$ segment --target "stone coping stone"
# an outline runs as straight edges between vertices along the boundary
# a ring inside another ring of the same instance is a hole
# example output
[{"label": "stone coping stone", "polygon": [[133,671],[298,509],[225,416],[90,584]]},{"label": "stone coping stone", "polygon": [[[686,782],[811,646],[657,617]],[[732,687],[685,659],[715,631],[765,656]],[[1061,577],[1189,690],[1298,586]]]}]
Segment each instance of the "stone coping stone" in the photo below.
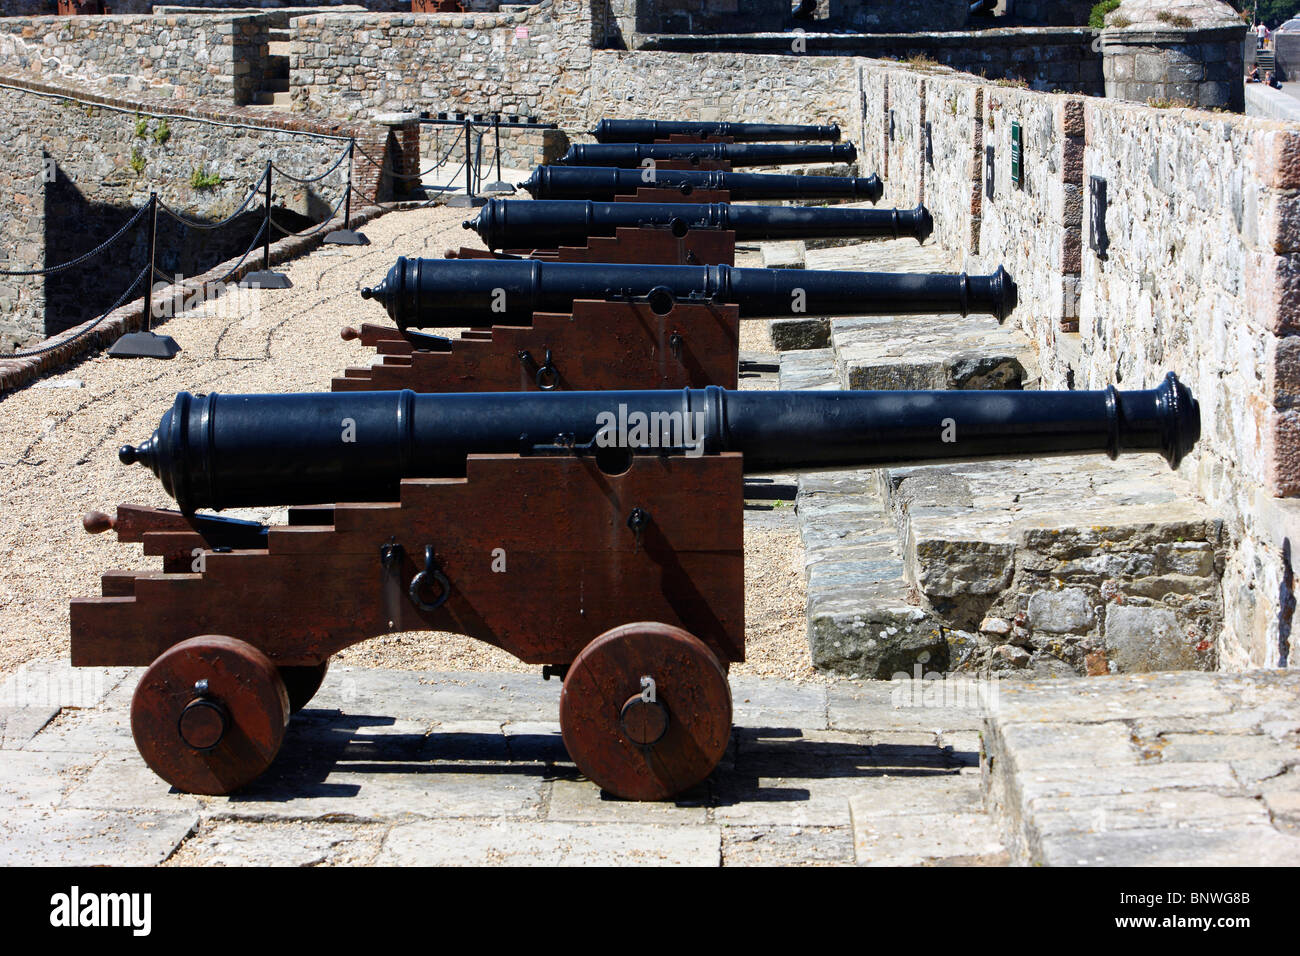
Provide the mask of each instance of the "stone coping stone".
[{"label": "stone coping stone", "polygon": [[1234,673],[1164,673],[1003,684],[984,722],[982,776],[986,807],[991,808],[1014,862],[1033,865],[1294,865],[1300,854],[1296,812],[1300,799],[1300,673],[1288,669]]},{"label": "stone coping stone", "polygon": [[[834,355],[830,349],[810,345],[793,347],[799,350],[780,353],[779,387],[784,390],[798,390],[809,389],[834,390],[839,388],[839,384],[833,373]],[[778,327],[788,323],[792,324],[812,320],[774,320],[771,327],[773,343],[781,351],[783,347],[781,343],[791,341],[784,338],[778,341],[778,335],[785,336],[786,330],[778,331]],[[827,341],[829,341],[829,321],[826,325]]]},{"label": "stone coping stone", "polygon": [[762,243],[762,256],[763,268],[774,269],[804,269],[807,250],[805,244],[801,239],[790,241],[770,241]]},{"label": "stone coping stone", "polygon": [[1033,346],[1025,335],[1000,325],[995,318],[953,315],[930,316],[879,316],[835,320],[830,327],[838,381],[844,389],[1023,389],[1034,366]]},{"label": "stone coping stone", "polygon": [[[769,331],[774,348],[779,352],[827,349],[831,343],[831,319],[823,317],[770,320]],[[829,388],[836,384],[834,379],[823,375],[826,366],[834,363],[833,356],[817,356],[803,366],[811,373],[826,378]],[[822,366],[814,369],[814,364],[819,362]],[[791,388],[805,387],[791,384]]]}]

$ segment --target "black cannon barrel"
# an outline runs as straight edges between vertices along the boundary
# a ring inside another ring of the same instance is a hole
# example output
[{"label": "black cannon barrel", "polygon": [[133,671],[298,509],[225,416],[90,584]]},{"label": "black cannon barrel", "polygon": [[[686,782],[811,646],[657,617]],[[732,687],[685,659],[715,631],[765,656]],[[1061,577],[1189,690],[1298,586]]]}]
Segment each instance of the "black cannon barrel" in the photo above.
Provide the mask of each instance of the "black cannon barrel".
[{"label": "black cannon barrel", "polygon": [[549,248],[565,245],[583,245],[591,236],[613,236],[618,227],[667,226],[679,237],[691,229],[733,230],[739,240],[761,240],[840,237],[885,238],[913,237],[922,242],[934,231],[930,213],[921,205],[912,210],[788,206],[770,205],[604,202],[573,200],[513,200],[492,198],[482,208],[475,219],[464,221],[464,228],[475,230],[490,249],[519,248]]},{"label": "black cannon barrel", "polygon": [[702,143],[634,144],[615,143],[611,144],[575,144],[557,161],[559,165],[640,168],[647,161],[676,161],[697,164],[705,160],[728,161],[734,166],[765,166],[831,162],[853,162],[857,155],[855,146],[851,143],[816,144],[750,143]]},{"label": "black cannon barrel", "polygon": [[812,125],[729,122],[669,121],[634,119],[606,119],[597,123],[591,134],[599,143],[636,143],[649,144],[673,135],[683,135],[701,137],[728,137],[737,142],[822,141],[838,142],[842,133],[838,125]]},{"label": "black cannon barrel", "polygon": [[534,312],[569,312],[577,299],[631,299],[648,301],[658,314],[667,314],[675,300],[703,300],[737,305],[742,319],[802,316],[857,316],[887,314],[991,314],[1003,320],[1016,304],[1016,285],[1002,267],[990,275],[899,273],[738,268],[722,265],[692,266],[549,262],[525,259],[436,259],[400,257],[377,287],[361,289],[362,298],[378,300],[399,328],[457,328],[486,321],[493,324],[529,325]]},{"label": "black cannon barrel", "polygon": [[686,197],[699,190],[727,190],[732,200],[814,200],[841,199],[878,201],[883,193],[883,185],[878,176],[850,177],[735,172],[711,170],[624,169],[610,166],[596,167],[542,165],[536,167],[528,179],[518,184],[536,199],[587,199],[595,201],[608,201],[619,195],[633,195],[640,186],[676,189]]},{"label": "black cannon barrel", "polygon": [[395,500],[401,479],[463,476],[468,454],[526,453],[557,446],[576,446],[608,471],[622,471],[631,449],[663,453],[742,452],[748,473],[783,472],[943,460],[1006,459],[1095,452],[1159,452],[1175,467],[1200,436],[1198,404],[1171,373],[1160,387],[1148,390],[1052,391],[728,391],[715,387],[674,391],[416,394],[412,391],[258,395],[180,394],[149,440],[120,450],[121,461],[147,465],[185,512],[206,508]]}]

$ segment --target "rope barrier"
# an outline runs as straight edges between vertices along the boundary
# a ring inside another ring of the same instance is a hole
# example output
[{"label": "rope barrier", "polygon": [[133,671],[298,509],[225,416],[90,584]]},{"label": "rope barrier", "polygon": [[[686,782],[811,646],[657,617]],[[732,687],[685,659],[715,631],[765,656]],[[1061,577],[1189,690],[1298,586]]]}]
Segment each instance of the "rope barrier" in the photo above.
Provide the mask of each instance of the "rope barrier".
[{"label": "rope barrier", "polygon": [[[191,218],[173,209],[152,193],[149,202],[137,210],[113,235],[90,251],[60,265],[28,270],[0,270],[0,276],[23,277],[55,275],[76,267],[98,256],[120,239],[152,211],[155,217],[151,220],[149,262],[130,285],[110,307],[72,336],[39,347],[0,355],[0,359],[36,357],[61,348],[86,336],[102,323],[106,317],[125,303],[147,277],[156,277],[162,281],[189,291],[203,288],[206,283],[191,284],[184,281],[177,283],[157,269],[152,239],[156,222],[156,214],[160,210],[184,227],[209,231],[227,226],[243,214],[265,185],[266,208],[260,225],[249,246],[229,270],[212,284],[223,284],[239,270],[262,241],[266,242],[267,264],[269,269],[270,228],[275,228],[285,235],[306,238],[316,235],[330,225],[354,194],[383,208],[384,204],[366,196],[353,184],[350,171],[345,189],[327,217],[308,232],[294,232],[275,222],[271,214],[270,178],[273,168],[292,182],[305,185],[321,181],[332,173],[357,150],[384,174],[402,179],[421,179],[446,161],[464,134],[463,129],[442,158],[426,171],[414,174],[398,174],[376,161],[351,139],[332,164],[320,174],[309,178],[301,178],[288,173],[268,160],[262,173],[234,212],[218,222],[206,223]],[[254,129],[261,127],[208,121],[215,125]],[[468,157],[452,176],[452,183],[469,162]],[[146,297],[146,324],[149,319],[150,297]],[[432,188],[440,193],[454,187],[450,185]],[[350,228],[352,216],[348,215],[344,227]],[[482,140],[479,136],[479,159],[481,164]],[[0,88],[19,89],[0,82]],[[432,205],[435,200],[430,199],[420,206]],[[169,116],[173,114],[142,114],[153,116]],[[56,95],[24,90],[46,96]],[[319,135],[318,138],[339,138]]]},{"label": "rope barrier", "polygon": [[354,144],[351,141],[348,146],[343,150],[339,157],[327,170],[315,177],[304,179],[296,177],[288,173],[276,165],[272,164],[274,169],[287,179],[300,184],[308,184],[322,180],[336,169],[348,156]]},{"label": "rope barrier", "polygon": [[199,230],[215,230],[228,224],[241,215],[257,194],[263,184],[266,174],[265,169],[259,178],[243,201],[234,213],[217,223],[203,223],[189,218],[172,209],[162,200],[158,200],[160,210],[166,213],[173,219],[185,226]]},{"label": "rope barrier", "polygon": [[321,231],[331,224],[347,196],[346,190],[326,218],[310,232],[296,232],[284,227],[268,216],[272,225],[282,233],[288,236],[295,236],[301,238],[309,237]]},{"label": "rope barrier", "polygon": [[447,161],[455,147],[460,141],[465,131],[461,129],[456,138],[441,158],[422,172],[411,174],[398,173],[387,166],[386,161],[381,163],[372,157],[358,144],[355,149],[373,165],[379,168],[382,174],[395,179],[418,180],[439,168]]},{"label": "rope barrier", "polygon": [[0,358],[6,359],[35,357],[57,349],[82,338],[95,329],[107,316],[120,307],[128,300],[153,267],[151,262],[138,275],[135,280],[118,299],[118,300],[88,325],[76,334],[60,341],[37,348],[0,355]]},{"label": "rope barrier", "polygon": [[0,275],[17,277],[30,276],[41,276],[57,274],[82,263],[99,254],[115,242],[139,221],[150,210],[150,204],[146,204],[137,211],[128,222],[121,227],[115,234],[95,248],[84,254],[68,262],[56,266],[33,270],[0,270]]}]

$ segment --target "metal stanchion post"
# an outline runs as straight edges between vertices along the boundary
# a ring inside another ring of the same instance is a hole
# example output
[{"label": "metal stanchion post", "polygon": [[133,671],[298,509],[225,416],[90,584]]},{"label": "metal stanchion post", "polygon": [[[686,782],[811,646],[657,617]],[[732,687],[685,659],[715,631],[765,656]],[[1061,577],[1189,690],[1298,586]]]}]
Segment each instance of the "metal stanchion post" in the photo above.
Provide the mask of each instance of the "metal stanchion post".
[{"label": "metal stanchion post", "polygon": [[503,181],[501,170],[501,154],[500,133],[501,113],[493,113],[496,181],[488,184],[483,191],[487,193],[512,193],[516,190],[513,185]]},{"label": "metal stanchion post", "polygon": [[155,333],[151,330],[153,285],[156,273],[156,238],[158,201],[156,192],[151,192],[149,201],[147,249],[148,270],[143,301],[144,309],[142,319],[144,327],[142,331],[123,334],[106,353],[110,356],[121,358],[145,358],[170,359],[182,349],[172,337]]},{"label": "metal stanchion post", "polygon": [[323,240],[325,244],[360,245],[368,245],[369,241],[365,234],[351,230],[351,207],[353,159],[355,147],[355,138],[349,141],[347,158],[344,205],[344,228],[327,233]]},{"label": "metal stanchion post", "polygon": [[486,205],[486,199],[475,194],[473,159],[473,125],[471,120],[467,117],[465,121],[464,133],[466,144],[465,158],[466,178],[466,191],[464,195],[454,195],[448,199],[447,206],[455,208],[472,208]]},{"label": "metal stanchion post", "polygon": [[263,228],[264,266],[262,270],[249,273],[239,283],[241,287],[267,289],[280,289],[293,287],[286,275],[271,270],[270,251],[272,225],[271,218],[272,194],[272,178],[273,164],[269,159],[266,164],[265,177],[265,216]]}]

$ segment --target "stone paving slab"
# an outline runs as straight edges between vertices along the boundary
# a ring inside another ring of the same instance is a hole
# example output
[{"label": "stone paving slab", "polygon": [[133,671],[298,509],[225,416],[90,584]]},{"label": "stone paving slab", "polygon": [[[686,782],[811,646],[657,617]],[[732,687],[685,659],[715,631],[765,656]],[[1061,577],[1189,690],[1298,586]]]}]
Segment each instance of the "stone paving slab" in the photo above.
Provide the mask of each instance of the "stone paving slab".
[{"label": "stone paving slab", "polygon": [[[235,796],[209,797],[178,793],[151,772],[129,745],[130,687],[117,686],[93,708],[65,709],[20,750],[0,750],[0,808],[24,811],[12,826],[14,862],[33,862],[36,844],[46,845],[44,862],[101,860],[138,829],[151,832],[123,861],[183,865],[348,865],[377,862],[637,862],[678,864],[853,863],[854,841],[850,799],[864,793],[911,811],[936,804],[966,810],[979,777],[971,770],[977,739],[940,741],[927,714],[902,708],[868,730],[828,730],[832,685],[738,677],[732,683],[736,720],[732,742],[712,778],[670,803],[645,804],[614,799],[583,778],[567,757],[555,717],[559,685],[529,674],[404,672],[340,668],[332,670],[315,701],[292,720],[279,756],[269,771]],[[892,709],[888,687],[857,689],[881,717]]]},{"label": "stone paving slab", "polygon": [[[114,691],[93,708],[68,708],[18,750],[0,750],[0,863],[231,865],[353,865],[373,863],[644,864],[705,865],[789,864],[946,865],[1300,862],[1300,673],[1172,674],[1002,684],[981,706],[930,706],[898,683],[841,681],[822,685],[739,677],[733,684],[738,717],[729,749],[711,779],[671,803],[645,804],[615,799],[584,779],[563,752],[549,684],[526,674],[461,674],[345,669],[330,674],[320,696],[347,706],[311,706],[292,722],[281,754],[265,776],[230,798],[177,794],[118,742],[128,696]],[[97,733],[109,744],[96,752],[70,748]],[[449,695],[472,716],[453,720]],[[497,701],[507,716],[486,717]]]},{"label": "stone paving slab", "polygon": [[171,855],[197,824],[197,815],[189,813],[108,813],[97,810],[6,809],[0,816],[0,865],[9,866],[146,866],[161,863]]},{"label": "stone paving slab", "polygon": [[933,865],[950,862],[972,865],[1003,865],[1006,855],[994,825],[983,812],[950,812],[893,816],[857,817],[855,801],[854,829],[855,855],[860,866],[900,866]]},{"label": "stone paving slab", "polygon": [[1290,865],[1300,864],[1300,843],[1294,812],[1300,801],[1300,675],[1294,671],[1253,671],[1234,674],[1179,673],[1117,676],[1017,684],[1002,682],[995,707],[985,721],[982,772],[985,806],[992,811],[1015,862],[1055,865]]},{"label": "stone paving slab", "polygon": [[0,707],[0,749],[19,749],[59,714],[60,707],[50,705],[43,705],[32,707]]},{"label": "stone paving slab", "polygon": [[555,822],[476,821],[415,822],[392,828],[375,862],[380,865],[612,866],[621,865],[644,866],[718,866],[721,861],[721,833],[717,826],[688,827],[622,823],[584,824]]}]

